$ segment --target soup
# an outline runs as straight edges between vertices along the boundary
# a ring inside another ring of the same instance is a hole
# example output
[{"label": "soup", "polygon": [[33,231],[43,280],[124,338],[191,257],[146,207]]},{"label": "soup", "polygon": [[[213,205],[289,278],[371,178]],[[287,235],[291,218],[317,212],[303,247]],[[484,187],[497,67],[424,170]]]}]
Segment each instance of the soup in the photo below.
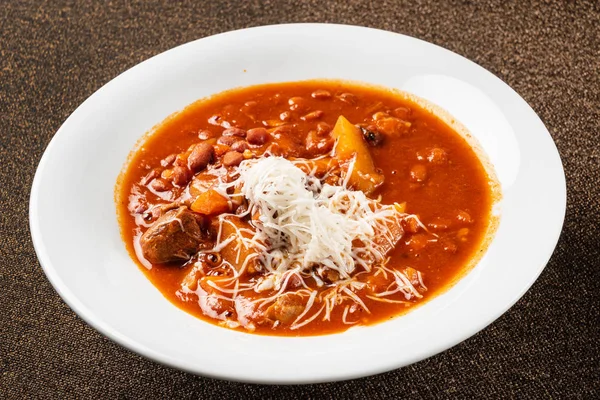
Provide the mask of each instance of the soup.
[{"label": "soup", "polygon": [[201,319],[231,329],[267,335],[318,335],[340,332],[357,325],[371,325],[402,314],[447,289],[476,263],[496,225],[490,210],[499,193],[490,167],[484,164],[470,141],[421,101],[407,94],[341,81],[308,81],[260,85],[228,91],[196,102],[157,125],[133,150],[116,186],[116,202],[122,236],[129,253],[157,289],[176,306]]}]

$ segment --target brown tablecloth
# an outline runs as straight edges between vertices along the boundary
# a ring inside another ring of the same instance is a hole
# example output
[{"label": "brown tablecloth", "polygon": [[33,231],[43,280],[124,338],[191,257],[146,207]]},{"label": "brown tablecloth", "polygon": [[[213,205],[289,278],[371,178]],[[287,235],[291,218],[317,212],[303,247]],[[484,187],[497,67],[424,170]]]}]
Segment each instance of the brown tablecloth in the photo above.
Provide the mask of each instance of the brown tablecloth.
[{"label": "brown tablecloth", "polygon": [[[600,7],[598,2],[493,2],[412,0],[406,2],[384,1],[252,1],[237,0],[173,2],[101,1],[3,1],[0,5],[0,197],[1,201],[0,250],[0,398],[279,398],[591,398],[600,396],[599,368],[600,216]],[[482,65],[503,79],[529,102],[546,124],[560,151],[567,177],[568,203],[564,230],[555,253],[537,282],[513,308],[482,332],[446,352],[410,366],[373,377],[344,382],[302,386],[263,386],[225,382],[199,377],[158,365],[118,346],[85,324],[63,303],[42,272],[33,249],[28,228],[28,200],[32,179],[39,159],[56,130],[81,102],[113,77],[145,59],[184,42],[233,29],[286,22],[330,22],[364,25],[411,35],[448,48]]]}]

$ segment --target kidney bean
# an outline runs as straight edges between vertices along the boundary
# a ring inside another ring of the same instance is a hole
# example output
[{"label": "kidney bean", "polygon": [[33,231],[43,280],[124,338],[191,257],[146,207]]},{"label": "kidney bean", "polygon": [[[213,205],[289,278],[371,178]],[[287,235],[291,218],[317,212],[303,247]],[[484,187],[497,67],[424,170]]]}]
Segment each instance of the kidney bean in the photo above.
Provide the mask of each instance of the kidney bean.
[{"label": "kidney bean", "polygon": [[204,140],[205,140],[216,137],[218,135],[213,132],[208,130],[201,130],[198,134],[199,139]]},{"label": "kidney bean", "polygon": [[181,166],[176,166],[173,170],[171,177],[172,182],[176,185],[182,187],[186,185],[188,183],[190,176],[189,170],[185,167]]},{"label": "kidney bean", "polygon": [[328,123],[324,122],[319,122],[317,125],[317,134],[321,136],[324,136],[330,133],[332,128],[331,127]]},{"label": "kidney bean", "polygon": [[343,93],[338,96],[337,97],[342,101],[351,105],[355,105],[357,102],[358,101],[356,96],[354,94],[350,93]]},{"label": "kidney bean", "polygon": [[222,144],[224,145],[231,146],[236,142],[240,140],[238,137],[230,136],[221,136],[217,141],[218,144]]},{"label": "kidney bean", "polygon": [[168,190],[168,185],[166,181],[164,179],[160,178],[156,178],[150,182],[150,187],[154,190],[158,192],[163,192]]},{"label": "kidney bean", "polygon": [[166,157],[160,162],[161,166],[166,167],[170,165],[174,162],[176,158],[176,154],[170,154],[170,155]]},{"label": "kidney bean", "polygon": [[293,97],[288,100],[289,107],[290,105],[290,110],[294,111],[297,110],[302,110],[307,108],[305,99],[301,97]]},{"label": "kidney bean", "polygon": [[410,180],[414,182],[422,182],[426,180],[427,178],[427,170],[425,166],[421,164],[416,164],[411,167],[410,174]]},{"label": "kidney bean", "polygon": [[234,127],[232,127],[224,130],[222,134],[224,136],[232,136],[245,137],[246,135],[246,131],[243,129],[238,128]]},{"label": "kidney bean", "polygon": [[321,110],[318,110],[311,112],[301,117],[302,120],[305,121],[315,120],[320,118],[323,116],[324,112]]},{"label": "kidney bean", "polygon": [[249,148],[248,143],[245,141],[241,140],[236,142],[231,146],[231,150],[241,153],[242,153]]},{"label": "kidney bean", "polygon": [[194,173],[206,168],[208,164],[212,161],[214,150],[213,146],[207,143],[199,143],[194,146],[188,158],[188,168]]},{"label": "kidney bean", "polygon": [[330,92],[326,90],[321,89],[314,91],[310,96],[316,99],[328,99],[332,96]]},{"label": "kidney bean", "polygon": [[261,145],[265,144],[268,140],[269,139],[269,135],[266,129],[264,128],[254,128],[247,131],[247,142],[253,145]]},{"label": "kidney bean", "polygon": [[244,158],[242,154],[238,152],[234,151],[228,151],[223,157],[223,161],[222,161],[224,166],[235,166],[239,165]]}]

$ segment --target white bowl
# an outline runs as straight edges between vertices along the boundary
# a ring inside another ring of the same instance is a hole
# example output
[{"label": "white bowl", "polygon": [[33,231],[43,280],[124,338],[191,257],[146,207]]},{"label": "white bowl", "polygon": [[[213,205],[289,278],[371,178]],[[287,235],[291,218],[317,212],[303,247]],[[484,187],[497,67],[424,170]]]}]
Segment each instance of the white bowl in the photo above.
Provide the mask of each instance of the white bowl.
[{"label": "white bowl", "polygon": [[[495,320],[520,298],[540,274],[551,255],[561,231],[566,201],[565,179],[557,149],[540,119],[522,98],[498,78],[472,62],[443,48],[403,35],[366,28],[324,24],[297,24],[252,28],[213,36],[182,45],[137,65],[109,82],[85,101],[62,125],[43,155],[33,183],[30,202],[30,226],[35,248],[43,269],[61,297],[90,325],[125,347],[164,364],[198,374],[234,380],[265,383],[306,383],[354,378],[398,368],[438,353],[468,338]],[[495,167],[503,192],[500,224],[494,240],[477,266],[450,290],[404,316],[374,326],[354,328],[341,334],[316,337],[273,337],[253,335],[217,327],[185,313],[166,300],[130,259],[119,233],[113,196],[116,179],[128,154],[140,136],[169,115],[200,98],[230,88],[268,82],[301,80],[315,78],[350,79],[409,91],[444,108],[464,124],[479,141]]]}]

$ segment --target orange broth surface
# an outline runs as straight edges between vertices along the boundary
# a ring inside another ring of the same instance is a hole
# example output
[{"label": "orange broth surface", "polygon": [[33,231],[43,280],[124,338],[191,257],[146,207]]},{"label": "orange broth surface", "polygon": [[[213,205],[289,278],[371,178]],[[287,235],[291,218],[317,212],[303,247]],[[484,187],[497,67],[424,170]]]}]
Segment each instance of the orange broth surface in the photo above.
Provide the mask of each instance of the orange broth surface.
[{"label": "orange broth surface", "polygon": [[[370,312],[358,308],[350,318],[360,325],[375,324],[402,314],[447,289],[469,270],[485,249],[486,238],[492,224],[493,182],[475,151],[465,138],[431,112],[407,97],[384,89],[338,81],[308,81],[260,85],[228,91],[196,102],[168,118],[152,130],[132,153],[117,185],[116,194],[119,224],[124,242],[132,258],[152,283],[168,300],[181,309],[208,322],[219,323],[203,313],[196,298],[177,295],[183,280],[191,268],[190,263],[152,265],[142,259],[137,242],[146,228],[136,216],[152,205],[164,204],[175,199],[184,189],[174,185],[172,190],[160,192],[150,189],[144,177],[170,155],[185,153],[188,148],[210,136],[214,142],[224,130],[223,121],[245,130],[258,127],[273,129],[274,120],[292,129],[283,132],[277,148],[298,148],[297,155],[308,157],[320,155],[319,150],[307,150],[307,135],[323,122],[332,128],[341,114],[352,123],[381,129],[385,140],[380,145],[369,147],[374,164],[385,177],[384,183],[370,197],[380,197],[382,204],[406,203],[406,212],[417,216],[427,229],[406,233],[389,254],[388,268],[411,267],[421,273],[426,287],[422,298],[401,303],[385,303],[360,296]],[[343,331],[352,326],[341,321],[342,308],[334,309],[330,321],[319,318],[297,329],[257,325],[255,334],[299,336],[329,334]],[[400,126],[377,125],[374,116],[388,115],[401,122]],[[319,110],[317,119],[302,118]],[[255,148],[259,154],[272,142]]]}]

